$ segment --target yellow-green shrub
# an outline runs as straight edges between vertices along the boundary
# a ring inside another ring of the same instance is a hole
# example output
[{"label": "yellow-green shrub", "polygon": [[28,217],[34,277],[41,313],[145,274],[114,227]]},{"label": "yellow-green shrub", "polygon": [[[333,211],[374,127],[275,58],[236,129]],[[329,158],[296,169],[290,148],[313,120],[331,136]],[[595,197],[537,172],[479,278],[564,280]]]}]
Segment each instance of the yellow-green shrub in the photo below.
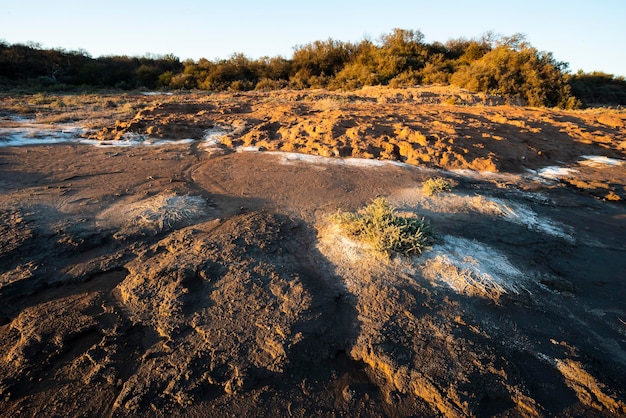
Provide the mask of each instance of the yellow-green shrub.
[{"label": "yellow-green shrub", "polygon": [[371,204],[360,209],[357,213],[349,212],[339,212],[332,217],[333,221],[337,223],[343,232],[350,237],[369,245],[376,251],[389,256],[396,254],[410,255],[415,254],[421,254],[433,241],[433,232],[426,220],[413,216],[400,216],[385,198],[376,198]]}]

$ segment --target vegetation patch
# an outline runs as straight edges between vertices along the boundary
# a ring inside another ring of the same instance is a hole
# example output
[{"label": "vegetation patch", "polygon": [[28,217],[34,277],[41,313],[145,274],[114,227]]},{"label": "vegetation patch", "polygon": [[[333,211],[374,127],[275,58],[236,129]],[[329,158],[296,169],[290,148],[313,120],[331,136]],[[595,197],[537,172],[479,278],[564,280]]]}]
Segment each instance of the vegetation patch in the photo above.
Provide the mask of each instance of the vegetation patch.
[{"label": "vegetation patch", "polygon": [[399,215],[386,199],[381,197],[374,200],[368,205],[356,212],[337,212],[331,219],[338,224],[343,233],[370,246],[376,251],[390,257],[396,254],[410,255],[415,254],[420,254],[433,243],[434,234],[429,224],[424,218],[408,215]]},{"label": "vegetation patch", "polygon": [[[61,49],[44,49],[38,43],[10,44],[0,40],[0,90],[50,92],[110,89],[132,90],[136,89],[229,91],[324,88],[332,90],[355,90],[366,86],[387,85],[396,88],[425,84],[454,85],[474,92],[500,96],[510,103],[571,109],[586,106],[609,105],[614,106],[626,104],[626,79],[601,72],[569,74],[567,63],[557,61],[551,53],[537,50],[520,34],[506,36],[489,33],[474,39],[460,38],[442,42],[426,43],[424,34],[419,31],[396,28],[374,41],[365,38],[359,42],[344,42],[331,39],[295,46],[291,59],[280,56],[253,59],[237,52],[228,58],[211,61],[205,58],[181,61],[175,54],[160,55],[148,54],[142,57],[116,56],[92,57],[84,51],[69,51]],[[53,98],[41,97],[41,104],[48,105]],[[457,100],[449,99],[447,104],[454,105]]]},{"label": "vegetation patch", "polygon": [[181,196],[171,193],[156,196],[132,203],[122,200],[100,214],[98,218],[102,225],[109,225],[121,228],[116,235],[123,236],[137,234],[155,234],[170,230],[175,226],[204,215],[207,211],[207,203],[202,197],[185,195]]},{"label": "vegetation patch", "polygon": [[448,192],[452,191],[452,183],[448,180],[444,178],[440,177],[435,177],[437,178],[432,178],[427,180],[423,183],[422,190],[427,196],[432,196],[439,193]]}]

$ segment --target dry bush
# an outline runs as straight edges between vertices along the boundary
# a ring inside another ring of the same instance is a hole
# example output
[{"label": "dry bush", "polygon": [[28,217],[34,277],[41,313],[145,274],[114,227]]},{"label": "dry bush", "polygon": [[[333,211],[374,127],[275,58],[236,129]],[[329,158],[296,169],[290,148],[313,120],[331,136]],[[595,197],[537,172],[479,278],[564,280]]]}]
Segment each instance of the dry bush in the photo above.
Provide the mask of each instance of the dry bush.
[{"label": "dry bush", "polygon": [[156,234],[170,229],[186,221],[200,217],[207,213],[207,205],[205,200],[198,196],[191,196],[187,195],[179,196],[172,193],[168,193],[131,203],[120,201],[101,213],[97,218],[102,225],[109,227],[120,228],[116,236],[126,236],[134,234]]},{"label": "dry bush", "polygon": [[396,254],[408,255],[413,254],[420,254],[433,243],[434,235],[428,223],[422,218],[411,216],[400,216],[385,198],[377,198],[369,205],[361,209],[357,213],[341,212],[334,215],[332,219],[341,229],[345,234],[369,245],[376,251],[389,256]]},{"label": "dry bush", "polygon": [[444,178],[440,177],[435,177],[437,178],[432,178],[427,180],[423,183],[422,190],[427,196],[431,196],[439,193],[448,192],[452,191],[452,185],[450,181]]},{"label": "dry bush", "polygon": [[197,217],[205,213],[206,207],[206,203],[201,197],[195,196],[179,196],[173,194],[169,195],[160,195],[131,206],[128,211],[128,218],[131,223],[138,226],[161,231],[171,229],[174,225],[183,221]]}]

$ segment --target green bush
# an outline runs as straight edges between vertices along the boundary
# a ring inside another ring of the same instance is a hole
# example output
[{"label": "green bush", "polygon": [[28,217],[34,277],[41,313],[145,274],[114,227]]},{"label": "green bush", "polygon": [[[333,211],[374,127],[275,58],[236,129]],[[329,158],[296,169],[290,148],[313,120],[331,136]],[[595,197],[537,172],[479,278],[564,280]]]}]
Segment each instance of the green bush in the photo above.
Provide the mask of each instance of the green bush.
[{"label": "green bush", "polygon": [[434,236],[429,224],[422,218],[410,216],[400,216],[385,198],[377,198],[369,205],[361,209],[357,213],[347,212],[339,212],[333,216],[332,220],[337,223],[343,232],[352,238],[370,245],[374,250],[387,256],[398,254],[408,255],[415,254],[421,254],[426,248],[432,244]]},{"label": "green bush", "polygon": [[288,82],[285,80],[275,80],[267,78],[263,78],[255,85],[255,90],[260,90],[267,91],[284,89],[288,86]]},{"label": "green bush", "polygon": [[450,192],[452,189],[452,185],[450,181],[446,179],[441,177],[432,178],[425,181],[422,186],[422,190],[427,196],[431,196],[439,193],[446,192]]},{"label": "green bush", "polygon": [[474,92],[480,92],[502,96],[514,103],[521,99],[527,106],[548,107],[560,107],[573,106],[571,90],[565,79],[564,71],[566,64],[555,61],[550,53],[540,52],[529,46],[524,44],[517,49],[506,46],[498,46],[470,64],[462,66],[451,76],[450,83]]},{"label": "green bush", "polygon": [[571,76],[568,81],[573,91],[574,95],[582,101],[586,106],[603,105],[626,105],[626,79],[602,72],[585,73],[580,71],[575,75]]},{"label": "green bush", "polygon": [[626,79],[601,72],[567,74],[567,64],[556,60],[551,53],[539,51],[530,45],[520,33],[509,37],[487,33],[479,39],[459,39],[428,44],[420,31],[396,28],[376,41],[365,39],[356,43],[333,40],[317,41],[295,47],[291,58],[277,56],[251,59],[238,52],[226,59],[209,60],[204,58],[182,62],[173,54],[137,57],[121,56],[105,56],[94,58],[83,50],[43,49],[40,44],[33,43],[12,45],[0,40],[0,89],[28,88],[43,92],[60,91],[80,87],[133,89],[139,87],[181,89],[199,89],[213,91],[269,90],[288,87],[296,89],[319,88],[350,90],[372,85],[411,86],[418,84],[452,84],[472,91],[500,95],[510,103],[571,109],[586,105],[624,105],[626,101]]}]

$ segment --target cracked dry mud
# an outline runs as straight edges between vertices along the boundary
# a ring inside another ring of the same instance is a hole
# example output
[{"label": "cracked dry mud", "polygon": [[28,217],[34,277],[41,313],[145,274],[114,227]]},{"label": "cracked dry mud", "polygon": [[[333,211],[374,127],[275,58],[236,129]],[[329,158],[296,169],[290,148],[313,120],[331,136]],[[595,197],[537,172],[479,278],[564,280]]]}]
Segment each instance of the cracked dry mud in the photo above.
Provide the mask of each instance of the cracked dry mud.
[{"label": "cracked dry mud", "polygon": [[[77,143],[0,148],[0,410],[4,416],[614,416],[626,415],[626,291],[626,193],[624,112],[568,112],[499,106],[496,99],[434,88],[406,90],[377,89],[351,93],[295,92],[176,96],[162,99],[150,97],[136,116],[101,126],[85,134],[106,140],[123,139],[123,133],[195,141],[150,147],[98,147]],[[420,257],[387,259],[344,237],[327,219],[338,210],[354,210],[382,195],[400,210],[426,216],[437,233],[436,243]],[[427,196],[420,185],[433,176],[446,176],[456,184],[451,193]],[[554,180],[537,174],[553,165],[577,170]],[[614,165],[584,163],[584,156],[605,156]],[[200,142],[217,129],[223,130],[218,144]],[[462,106],[441,105],[452,94]],[[294,150],[319,157],[275,153]],[[368,163],[339,157],[377,158]],[[237,146],[267,150],[234,152]]]}]

